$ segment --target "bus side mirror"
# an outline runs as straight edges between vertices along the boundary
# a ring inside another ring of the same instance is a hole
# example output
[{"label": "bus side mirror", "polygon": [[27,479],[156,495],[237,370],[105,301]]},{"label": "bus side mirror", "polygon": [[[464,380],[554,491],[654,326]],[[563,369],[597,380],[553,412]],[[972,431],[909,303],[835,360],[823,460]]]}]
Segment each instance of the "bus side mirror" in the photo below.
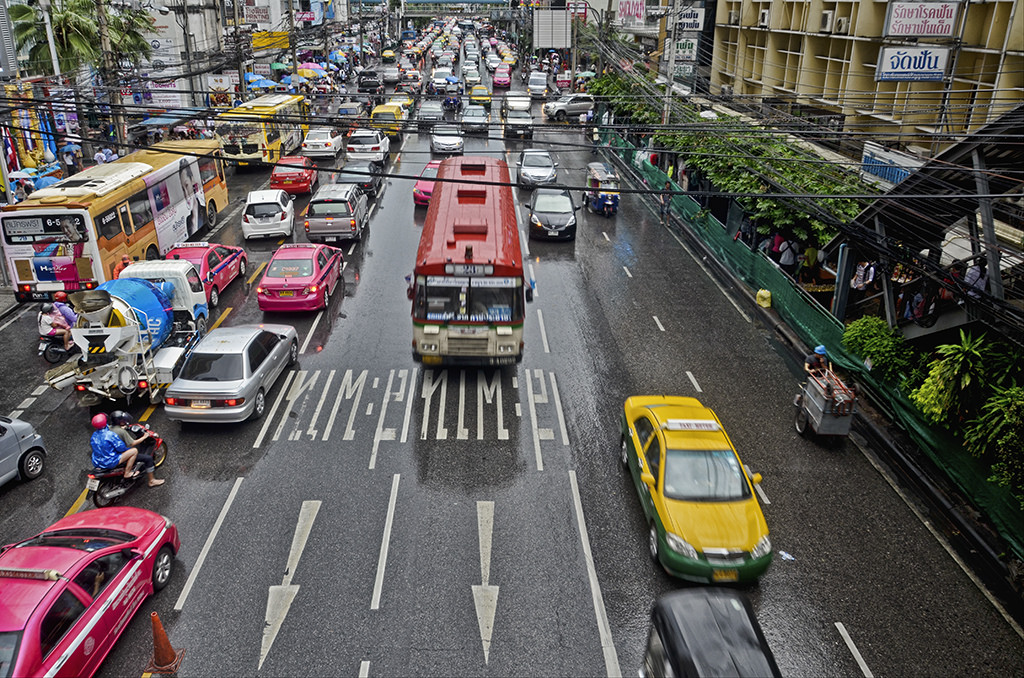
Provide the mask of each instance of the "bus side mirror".
[{"label": "bus side mirror", "polygon": [[414,297],[414,290],[412,286],[407,287],[407,298],[411,301]]},{"label": "bus side mirror", "polygon": [[532,302],[534,299],[534,291],[532,287],[527,287],[525,291],[525,297],[527,302]]}]

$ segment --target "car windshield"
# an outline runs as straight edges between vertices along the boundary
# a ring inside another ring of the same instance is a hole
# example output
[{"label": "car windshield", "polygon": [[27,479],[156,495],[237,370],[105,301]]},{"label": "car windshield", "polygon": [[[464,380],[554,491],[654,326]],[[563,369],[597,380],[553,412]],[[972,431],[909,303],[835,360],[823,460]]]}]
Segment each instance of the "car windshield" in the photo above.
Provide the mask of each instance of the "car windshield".
[{"label": "car windshield", "polygon": [[524,167],[541,168],[550,168],[552,165],[552,161],[547,155],[541,154],[525,154],[522,163]]},{"label": "car windshield", "polygon": [[374,120],[379,120],[394,121],[398,119],[395,114],[391,112],[378,112],[373,115]]},{"label": "car windshield", "polygon": [[208,353],[194,352],[188,357],[180,375],[182,379],[207,382],[214,381],[231,381],[243,379],[244,375],[242,355],[235,353]]},{"label": "car windshield", "polygon": [[279,215],[282,211],[281,205],[275,203],[254,203],[247,205],[245,214],[252,217],[263,218]]},{"label": "car windshield", "polygon": [[524,111],[516,110],[510,110],[507,118],[523,121],[532,120],[530,114]]},{"label": "car windshield", "polygon": [[666,498],[687,501],[733,501],[750,498],[751,494],[750,488],[740,467],[738,459],[732,450],[681,450],[669,449],[666,454],[664,469],[664,494]]},{"label": "car windshield", "polygon": [[567,213],[572,211],[572,206],[570,197],[563,193],[539,193],[535,196],[534,207],[534,211],[538,212],[559,213]]},{"label": "car windshield", "polygon": [[61,530],[46,532],[18,544],[18,548],[30,546],[62,547],[91,552],[132,541],[135,537],[131,534],[115,530],[96,528],[77,528],[73,530]]},{"label": "car windshield", "polygon": [[428,180],[436,178],[438,171],[438,166],[427,166],[423,171],[420,176],[420,180]]},{"label": "car windshield", "polygon": [[311,202],[308,207],[307,216],[312,216],[316,217],[325,216],[349,216],[349,211],[347,202],[326,202]]},{"label": "car windshield", "polygon": [[269,265],[266,277],[273,278],[304,277],[311,276],[313,272],[313,264],[311,259],[276,259]]}]

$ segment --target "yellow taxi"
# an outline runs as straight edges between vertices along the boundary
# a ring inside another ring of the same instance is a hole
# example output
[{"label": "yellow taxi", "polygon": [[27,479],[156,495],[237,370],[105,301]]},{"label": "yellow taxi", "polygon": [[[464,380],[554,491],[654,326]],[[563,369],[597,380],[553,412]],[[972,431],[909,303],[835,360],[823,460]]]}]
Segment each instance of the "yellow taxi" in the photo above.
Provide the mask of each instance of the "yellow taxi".
[{"label": "yellow taxi", "polygon": [[489,109],[491,104],[491,94],[485,85],[474,85],[470,91],[470,104],[481,105]]},{"label": "yellow taxi", "polygon": [[381,59],[382,63],[394,63],[397,57],[393,50],[388,49],[381,52]]},{"label": "yellow taxi", "polygon": [[412,96],[407,92],[395,92],[386,103],[400,106],[407,114],[409,112],[414,102]]},{"label": "yellow taxi", "polygon": [[621,464],[631,473],[649,528],[648,543],[651,557],[673,576],[702,583],[718,583],[756,580],[766,571],[772,561],[772,550],[767,525],[752,486],[762,481],[760,474],[749,475],[716,414],[694,398],[675,396],[632,396],[625,401],[621,421]]}]

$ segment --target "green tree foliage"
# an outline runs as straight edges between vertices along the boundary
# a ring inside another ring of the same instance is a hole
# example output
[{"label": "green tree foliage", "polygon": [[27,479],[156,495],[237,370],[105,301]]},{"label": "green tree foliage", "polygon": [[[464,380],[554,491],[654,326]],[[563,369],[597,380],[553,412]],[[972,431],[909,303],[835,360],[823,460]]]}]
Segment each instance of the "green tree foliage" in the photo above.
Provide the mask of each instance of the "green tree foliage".
[{"label": "green tree foliage", "polygon": [[974,415],[990,390],[1000,377],[994,370],[996,359],[991,344],[985,340],[985,334],[974,337],[960,330],[961,343],[941,345],[937,348],[939,358],[931,362],[928,375],[921,386],[912,392],[910,398],[928,419],[936,423],[948,426],[961,424]]},{"label": "green tree foliage", "polygon": [[844,331],[842,342],[845,348],[870,363],[870,368],[880,381],[892,385],[899,385],[911,371],[916,361],[916,353],[889,324],[877,316],[865,316],[850,323]]},{"label": "green tree foliage", "polygon": [[1024,388],[1016,386],[999,389],[984,402],[979,417],[965,429],[964,437],[967,447],[975,456],[992,458],[994,462],[992,466],[993,475],[989,480],[1010,489],[1017,498],[1024,510]]}]

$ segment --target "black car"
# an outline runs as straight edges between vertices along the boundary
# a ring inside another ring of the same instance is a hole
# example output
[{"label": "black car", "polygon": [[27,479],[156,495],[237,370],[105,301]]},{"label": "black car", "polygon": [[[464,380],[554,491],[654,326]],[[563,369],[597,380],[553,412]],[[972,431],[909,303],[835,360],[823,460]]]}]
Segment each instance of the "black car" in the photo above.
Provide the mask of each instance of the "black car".
[{"label": "black car", "polygon": [[536,189],[527,206],[530,238],[552,240],[556,239],[575,240],[577,227],[576,213],[580,206],[573,199],[568,189],[560,187],[541,187]]},{"label": "black car", "polygon": [[511,137],[513,136],[518,137],[533,138],[533,119],[529,112],[518,110],[509,110],[505,116],[505,135]]},{"label": "black car", "polygon": [[383,80],[383,76],[373,71],[363,71],[360,75],[358,81],[357,91],[362,94],[383,95],[385,92],[385,86]]},{"label": "black car", "polygon": [[362,193],[372,198],[380,192],[383,182],[381,170],[377,164],[367,161],[354,161],[346,164],[343,169],[333,173],[331,182],[335,184],[355,184]]}]

